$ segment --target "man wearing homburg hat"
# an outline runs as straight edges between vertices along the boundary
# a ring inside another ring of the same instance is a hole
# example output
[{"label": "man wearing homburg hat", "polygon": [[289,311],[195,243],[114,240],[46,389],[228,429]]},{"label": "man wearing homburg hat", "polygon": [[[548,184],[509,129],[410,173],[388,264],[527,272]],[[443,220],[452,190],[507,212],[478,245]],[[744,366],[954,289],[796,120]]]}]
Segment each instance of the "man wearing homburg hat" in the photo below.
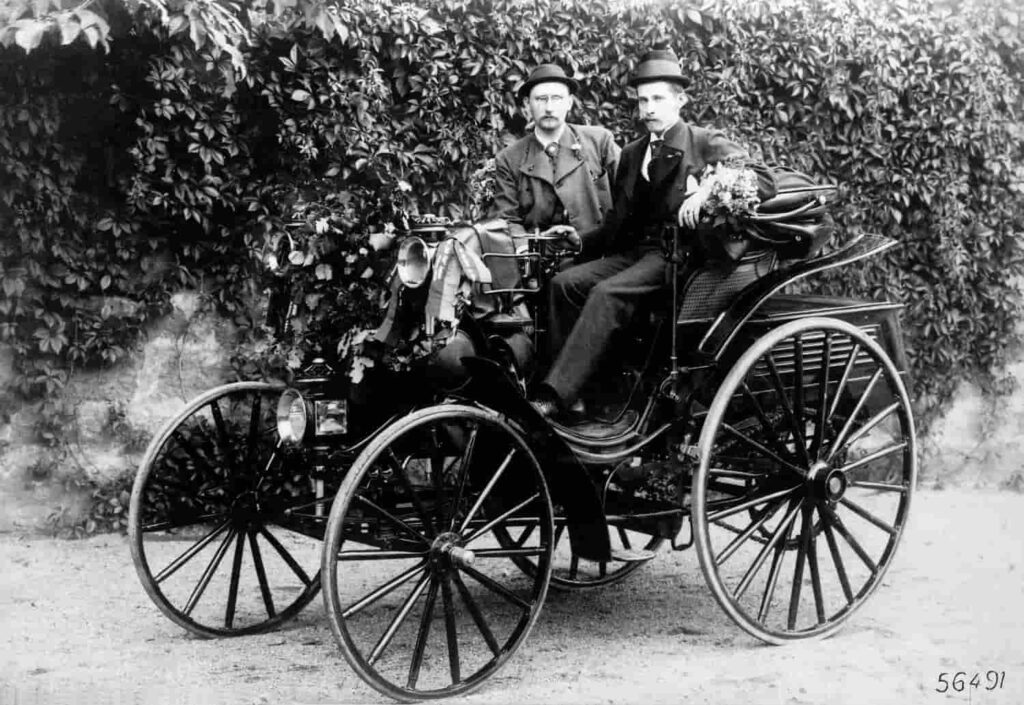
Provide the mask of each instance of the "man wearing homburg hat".
[{"label": "man wearing homburg hat", "polygon": [[644,55],[629,85],[636,88],[639,114],[649,133],[624,147],[615,180],[614,206],[598,238],[603,239],[608,256],[564,270],[551,280],[550,303],[552,349],[559,351],[533,405],[543,415],[551,417],[574,403],[584,382],[595,370],[615,334],[629,322],[638,302],[644,297],[666,289],[666,261],[661,243],[667,225],[677,224],[692,231],[708,194],[702,187],[692,188],[704,167],[725,160],[740,160],[757,174],[759,195],[763,201],[775,194],[775,182],[765,165],[750,160],[745,150],[720,132],[684,123],[678,114],[685,103],[685,80],[674,52],[656,49]]},{"label": "man wearing homburg hat", "polygon": [[555,64],[541,64],[532,71],[518,92],[534,124],[532,132],[504,149],[496,156],[495,200],[489,216],[509,221],[512,236],[537,229],[548,235],[561,235],[577,248],[582,248],[583,257],[594,256],[598,251],[595,235],[601,228],[612,205],[612,180],[616,172],[620,151],[611,132],[603,127],[572,124],[565,122],[579,84]]}]

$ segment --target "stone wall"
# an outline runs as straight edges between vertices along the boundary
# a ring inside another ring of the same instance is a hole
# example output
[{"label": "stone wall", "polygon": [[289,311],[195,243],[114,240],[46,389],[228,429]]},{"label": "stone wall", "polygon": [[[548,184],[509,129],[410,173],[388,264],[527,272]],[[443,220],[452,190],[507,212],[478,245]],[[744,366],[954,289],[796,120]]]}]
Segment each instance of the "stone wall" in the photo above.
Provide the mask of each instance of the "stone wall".
[{"label": "stone wall", "polygon": [[[21,408],[6,422],[0,417],[0,531],[30,529],[44,524],[50,514],[63,511],[71,521],[82,514],[88,495],[73,482],[77,478],[106,482],[134,472],[144,450],[145,440],[198,393],[229,380],[228,356],[235,335],[231,325],[199,310],[197,293],[183,291],[172,298],[173,313],[152,326],[139,352],[126,364],[104,370],[76,372],[68,382],[64,398],[72,404],[73,413],[56,449],[31,441],[37,412],[31,407]],[[0,348],[0,390],[13,376],[10,349]]]}]

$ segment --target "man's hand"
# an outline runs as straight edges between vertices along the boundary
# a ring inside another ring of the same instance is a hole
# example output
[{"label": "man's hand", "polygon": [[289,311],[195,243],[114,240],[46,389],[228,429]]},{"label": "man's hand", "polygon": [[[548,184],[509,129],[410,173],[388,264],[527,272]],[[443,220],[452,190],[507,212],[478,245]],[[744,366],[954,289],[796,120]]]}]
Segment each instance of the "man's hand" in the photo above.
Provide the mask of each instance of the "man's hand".
[{"label": "man's hand", "polygon": [[708,193],[703,189],[699,188],[685,199],[678,212],[678,225],[692,229],[696,228],[702,206],[706,201],[708,197]]},{"label": "man's hand", "polygon": [[555,225],[542,232],[541,236],[549,237],[562,236],[562,241],[574,250],[579,251],[582,245],[581,239],[575,228],[569,225]]}]

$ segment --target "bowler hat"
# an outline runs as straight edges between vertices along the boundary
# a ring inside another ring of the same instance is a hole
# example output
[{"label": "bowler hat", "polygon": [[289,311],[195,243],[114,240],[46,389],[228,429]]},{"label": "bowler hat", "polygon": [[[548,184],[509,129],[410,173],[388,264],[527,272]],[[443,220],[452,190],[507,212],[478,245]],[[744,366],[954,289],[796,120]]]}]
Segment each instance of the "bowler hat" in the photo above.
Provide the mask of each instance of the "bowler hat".
[{"label": "bowler hat", "polygon": [[519,97],[523,98],[528,96],[531,89],[537,84],[547,82],[557,82],[565,84],[569,89],[571,94],[574,94],[578,88],[578,82],[567,75],[561,67],[555,64],[541,64],[532,70],[526,81],[519,89]]},{"label": "bowler hat", "polygon": [[634,87],[644,83],[659,81],[673,82],[682,85],[687,84],[687,79],[683,76],[678,59],[672,50],[658,49],[649,51],[642,56],[641,61],[634,74],[629,80],[628,85]]}]

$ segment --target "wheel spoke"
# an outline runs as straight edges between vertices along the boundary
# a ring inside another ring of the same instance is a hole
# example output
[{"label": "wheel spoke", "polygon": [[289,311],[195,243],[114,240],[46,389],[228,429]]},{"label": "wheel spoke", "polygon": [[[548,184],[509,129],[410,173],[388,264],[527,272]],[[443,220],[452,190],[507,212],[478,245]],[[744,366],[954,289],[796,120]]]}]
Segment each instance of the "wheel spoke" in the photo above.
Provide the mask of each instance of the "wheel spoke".
[{"label": "wheel spoke", "polygon": [[832,449],[829,455],[830,459],[843,449],[851,447],[894,411],[900,407],[900,402],[894,402],[875,415],[848,437],[842,445],[836,444]]},{"label": "wheel spoke", "polygon": [[426,567],[426,560],[404,571],[351,605],[342,612],[342,616],[346,619],[350,619],[360,611],[383,597],[389,594],[399,587],[404,584],[418,573],[424,571]]},{"label": "wheel spoke", "polygon": [[844,369],[839,382],[828,411],[828,418],[831,419],[835,414],[842,397],[842,393],[844,390],[851,374],[861,347],[860,342],[855,342],[844,365]]},{"label": "wheel spoke", "polygon": [[804,360],[803,358],[804,352],[802,335],[798,334],[794,338],[794,367],[793,394],[795,429],[794,440],[795,444],[804,448],[803,456],[806,462],[810,465],[810,458],[806,450],[806,440],[807,432],[804,414],[805,401],[803,379]]},{"label": "wheel spoke", "polygon": [[469,474],[477,436],[479,430],[479,426],[474,424],[473,428],[467,441],[465,449],[462,456],[457,487],[451,509],[451,513],[446,523],[449,531],[454,531],[458,513],[458,507],[461,502],[465,489]]},{"label": "wheel spoke", "polygon": [[825,439],[825,432],[827,420],[828,387],[832,353],[832,331],[826,331],[822,345],[822,356],[818,382],[818,399],[817,404],[818,414],[816,418],[811,454],[815,456],[819,453]]},{"label": "wheel spoke", "polygon": [[506,456],[502,463],[483,489],[464,519],[458,531],[460,534],[465,532],[468,526],[483,503],[490,493],[505,470],[509,465],[516,452],[514,447]]},{"label": "wheel spoke", "polygon": [[439,578],[435,575],[431,579],[421,618],[419,630],[413,652],[406,687],[413,690],[417,683],[433,616],[434,606],[437,596]]},{"label": "wheel spoke", "polygon": [[451,577],[458,590],[463,601],[471,615],[474,622],[494,656],[498,656],[500,652],[501,648],[484,618],[482,613],[457,571],[451,573]]},{"label": "wheel spoke", "polygon": [[746,381],[741,382],[741,388],[746,398],[752,405],[759,422],[767,438],[779,456],[792,456],[788,448],[780,441],[771,421],[768,417],[753,391],[749,387]]},{"label": "wheel spoke", "polygon": [[778,401],[790,425],[794,441],[794,445],[798,451],[800,460],[806,464],[810,465],[810,460],[807,452],[805,435],[802,431],[802,420],[798,423],[787,397],[783,382],[771,352],[769,350],[766,360],[772,382],[778,396]]},{"label": "wheel spoke", "polygon": [[255,459],[256,451],[258,447],[259,427],[261,408],[261,397],[257,393],[254,397],[253,404],[250,416],[249,434],[248,434],[246,459],[245,463],[248,467]]},{"label": "wheel spoke", "polygon": [[714,513],[708,514],[707,518],[710,523],[716,523],[720,520],[764,503],[768,503],[774,500],[786,497],[795,493],[799,486],[795,486],[765,495],[758,496],[731,506],[727,508]]},{"label": "wheel spoke", "polygon": [[749,526],[732,540],[715,558],[716,565],[720,566],[726,562],[735,552],[744,543],[757,531],[761,529],[768,521],[778,515],[786,503],[786,499],[781,499],[764,509],[760,517],[755,521],[751,522]]},{"label": "wheel spoke", "polygon": [[224,462],[233,469],[237,471],[237,465],[233,454],[230,445],[226,424],[219,405],[215,398],[209,404],[217,432],[219,446],[223,455]]},{"label": "wheel spoke", "polygon": [[790,529],[783,538],[777,542],[773,551],[772,562],[769,571],[769,575],[759,608],[757,620],[763,624],[766,622],[782,565],[785,552],[785,545],[792,531]]},{"label": "wheel spoke", "polygon": [[812,525],[811,529],[809,532],[807,560],[810,572],[817,619],[817,624],[820,625],[826,621],[822,588],[819,567],[817,549],[817,542]]},{"label": "wheel spoke", "polygon": [[225,627],[229,629],[233,626],[241,568],[245,539],[243,534],[240,531],[237,535],[232,567],[231,577],[228,598],[225,614]]},{"label": "wheel spoke", "polygon": [[789,531],[804,500],[800,499],[795,501],[790,511],[773,533],[771,537],[759,553],[733,592],[734,599],[738,601],[742,596],[766,559],[769,552],[780,539],[783,533]]},{"label": "wheel spoke", "polygon": [[826,460],[831,460],[837,452],[844,447],[847,435],[849,434],[856,419],[863,408],[874,386],[881,377],[882,373],[882,368],[878,368],[873,375],[862,393],[857,403],[844,424],[842,429],[835,439],[829,452],[826,457]]},{"label": "wheel spoke", "polygon": [[765,446],[750,438],[729,424],[723,422],[721,429],[761,455],[786,468],[799,474],[803,474],[806,472],[798,466],[786,460]]},{"label": "wheel spoke", "polygon": [[213,529],[202,538],[181,554],[156,575],[154,577],[154,582],[158,584],[162,582],[172,575],[208,545],[222,532],[229,527],[230,521],[226,520],[218,526]]},{"label": "wheel spoke", "polygon": [[490,530],[498,524],[503,522],[536,500],[540,497],[540,493],[534,493],[533,495],[493,519],[483,526],[477,529],[469,536],[464,539],[462,543],[467,544]]},{"label": "wheel spoke", "polygon": [[461,681],[458,639],[455,620],[455,608],[448,574],[444,573],[441,580],[442,600],[444,611],[447,646],[450,673],[453,685]]},{"label": "wheel spoke", "polygon": [[406,471],[408,463],[404,463],[400,462],[393,449],[389,447],[387,451],[387,459],[393,470],[400,480],[409,496],[410,500],[421,520],[426,536],[431,537],[436,535],[433,529],[432,523],[419,497],[416,492]]},{"label": "wheel spoke", "polygon": [[209,562],[200,579],[194,588],[183,610],[184,615],[190,615],[192,611],[205,591],[225,554],[235,533],[234,529],[230,529],[224,538]]},{"label": "wheel spoke", "polygon": [[846,497],[840,498],[840,503],[856,514],[891,536],[896,536],[898,529],[879,518],[866,509],[862,507]]},{"label": "wheel spoke", "polygon": [[811,507],[805,506],[802,511],[803,516],[800,532],[800,543],[797,551],[792,582],[788,619],[788,630],[794,630],[797,622],[805,561],[809,549],[811,532],[813,531]]},{"label": "wheel spoke", "polygon": [[276,551],[306,587],[310,586],[313,582],[294,558],[274,536],[264,526],[260,526],[259,532]]},{"label": "wheel spoke", "polygon": [[848,605],[853,603],[854,597],[852,590],[840,551],[830,524],[827,521],[823,523],[823,529],[832,559],[834,565],[842,587],[847,600]]},{"label": "wheel spoke", "polygon": [[263,562],[261,551],[259,547],[256,532],[248,531],[251,552],[253,557],[254,568],[257,576],[261,594],[268,617],[274,617],[276,613]]},{"label": "wheel spoke", "polygon": [[376,644],[367,659],[367,663],[372,666],[379,660],[412,609],[416,600],[421,596],[428,583],[430,577],[429,573],[425,573],[401,606]]},{"label": "wheel spoke", "polygon": [[[194,517],[184,521],[166,521],[143,525],[141,528],[146,533],[187,527],[208,522],[213,519],[220,519],[226,517],[226,512],[217,512]],[[221,526],[226,526],[228,522],[225,521]]]},{"label": "wheel spoke", "polygon": [[547,549],[544,545],[539,547],[499,548],[492,548],[474,549],[473,553],[476,558],[487,558],[502,557],[506,558],[517,557],[524,557],[543,556]]},{"label": "wheel spoke", "polygon": [[851,481],[849,486],[875,490],[885,492],[893,492],[903,494],[908,493],[908,487],[902,484],[898,485],[880,482],[862,481]]},{"label": "wheel spoke", "polygon": [[869,569],[870,569],[873,576],[877,572],[877,566],[871,558],[855,538],[845,526],[841,519],[827,504],[822,504],[821,509],[824,514],[832,524],[837,532],[841,535]]},{"label": "wheel spoke", "polygon": [[467,565],[461,565],[461,570],[485,587],[525,611],[529,611],[533,606],[490,577]]},{"label": "wheel spoke", "polygon": [[355,500],[367,506],[375,511],[390,522],[395,526],[403,530],[420,542],[429,545],[430,542],[423,533],[417,531],[407,523],[389,512],[375,503],[364,495],[360,494],[355,497]]},{"label": "wheel spoke", "polygon": [[732,478],[736,479],[753,480],[762,479],[763,473],[736,470],[724,468],[714,467],[709,469],[709,474],[717,477]]},{"label": "wheel spoke", "polygon": [[430,550],[416,551],[364,549],[365,550],[347,550],[339,551],[337,555],[337,561],[372,560],[391,560],[414,559],[425,559],[429,554]]},{"label": "wheel spoke", "polygon": [[[906,440],[866,455],[838,469],[846,473],[875,461],[906,449],[908,445]],[[869,483],[865,485],[861,483],[850,483],[855,486],[867,486],[869,485],[882,486],[886,488],[892,488],[892,485],[882,485],[882,483]],[[902,490],[901,485],[898,489]]]}]

